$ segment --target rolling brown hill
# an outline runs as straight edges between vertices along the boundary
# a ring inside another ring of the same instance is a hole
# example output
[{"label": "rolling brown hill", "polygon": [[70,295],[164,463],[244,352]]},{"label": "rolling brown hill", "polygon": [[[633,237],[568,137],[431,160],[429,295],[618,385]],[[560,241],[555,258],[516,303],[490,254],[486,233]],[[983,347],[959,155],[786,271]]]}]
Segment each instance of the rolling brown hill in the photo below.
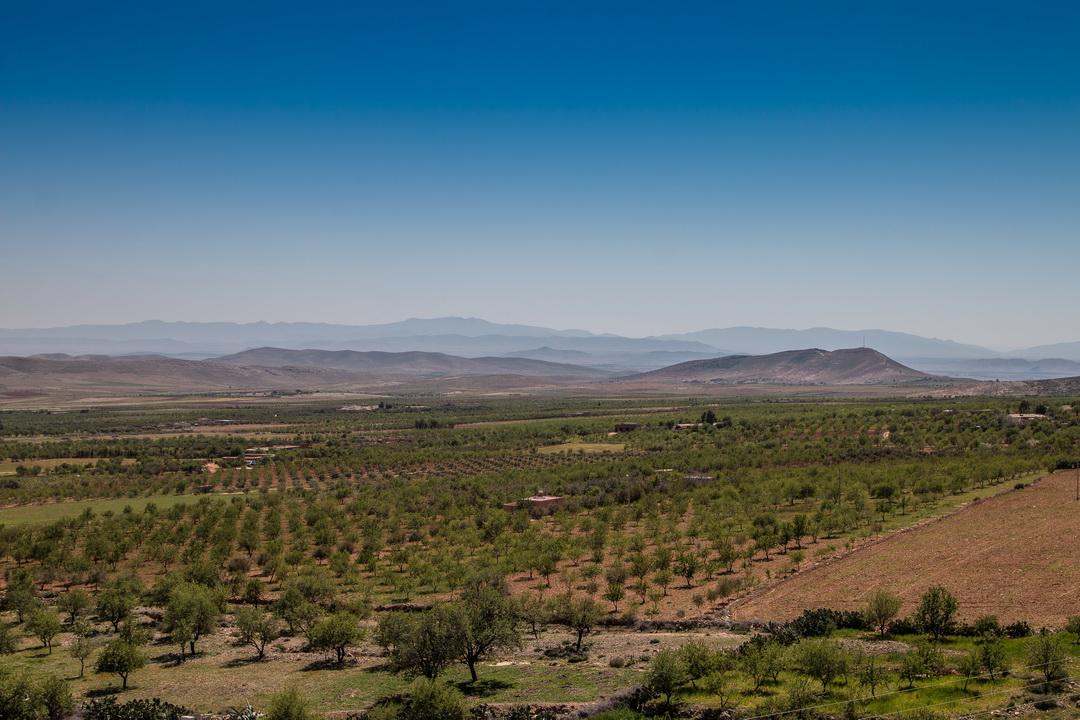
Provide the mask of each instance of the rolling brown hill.
[{"label": "rolling brown hill", "polygon": [[81,397],[245,391],[274,391],[313,390],[366,391],[405,384],[464,381],[470,386],[506,388],[562,387],[568,383],[592,382],[610,376],[606,371],[522,358],[462,358],[434,353],[413,353],[296,351],[267,348],[213,360],[189,360],[154,356],[48,355],[0,357],[0,402],[31,404],[34,398],[72,399]]},{"label": "rolling brown hill", "polygon": [[681,382],[724,384],[737,384],[750,383],[796,385],[876,385],[908,383],[930,379],[929,375],[905,366],[870,348],[856,348],[831,351],[816,349],[793,350],[765,355],[736,355],[681,363],[654,371],[626,377],[623,381]]},{"label": "rolling brown hill", "polygon": [[323,368],[358,371],[368,374],[421,377],[492,375],[515,375],[546,378],[598,379],[608,377],[610,372],[575,365],[518,357],[487,357],[469,358],[430,352],[334,351],[311,349],[299,350],[264,347],[216,358],[217,363],[255,367],[292,368]]},{"label": "rolling brown hill", "polygon": [[260,389],[271,390],[330,387],[357,381],[357,374],[344,371],[314,368],[265,368],[245,367],[213,362],[185,360],[152,356],[121,357],[49,355],[24,357],[0,357],[0,397],[5,393],[33,391],[42,394],[57,392],[198,392],[228,389]]}]

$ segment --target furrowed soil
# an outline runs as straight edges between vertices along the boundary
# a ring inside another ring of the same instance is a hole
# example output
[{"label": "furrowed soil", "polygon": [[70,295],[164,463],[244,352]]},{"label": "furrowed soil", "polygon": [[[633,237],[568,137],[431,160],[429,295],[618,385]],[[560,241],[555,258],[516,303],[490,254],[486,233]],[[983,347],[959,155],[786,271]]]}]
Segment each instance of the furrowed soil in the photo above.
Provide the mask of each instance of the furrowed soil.
[{"label": "furrowed soil", "polygon": [[927,587],[942,584],[958,598],[961,618],[969,620],[985,614],[995,614],[1003,621],[1023,620],[1034,626],[1061,627],[1080,607],[1080,501],[1075,500],[1077,478],[1074,470],[1047,475],[1029,486],[979,501],[953,514],[896,533],[854,550],[849,554],[761,588],[733,604],[730,612],[735,619],[789,619],[810,608],[860,609],[875,590],[885,588],[903,598],[902,614],[910,613]]}]

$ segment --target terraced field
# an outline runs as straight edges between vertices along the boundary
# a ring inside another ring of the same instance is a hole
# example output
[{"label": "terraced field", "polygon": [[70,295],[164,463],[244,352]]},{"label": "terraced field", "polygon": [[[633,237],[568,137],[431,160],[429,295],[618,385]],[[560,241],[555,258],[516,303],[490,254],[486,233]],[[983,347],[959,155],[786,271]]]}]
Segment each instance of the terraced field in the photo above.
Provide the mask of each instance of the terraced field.
[{"label": "terraced field", "polygon": [[944,585],[958,598],[963,618],[971,619],[986,614],[997,614],[1003,621],[1020,620],[1060,628],[1080,605],[1080,501],[1076,501],[1076,472],[1066,471],[1046,476],[1030,486],[981,501],[947,517],[911,528],[860,548],[843,557],[776,582],[733,606],[732,613],[736,618],[792,618],[807,608],[827,606],[842,609],[861,609],[872,592],[885,587],[904,599],[903,614],[911,611],[928,585]]}]

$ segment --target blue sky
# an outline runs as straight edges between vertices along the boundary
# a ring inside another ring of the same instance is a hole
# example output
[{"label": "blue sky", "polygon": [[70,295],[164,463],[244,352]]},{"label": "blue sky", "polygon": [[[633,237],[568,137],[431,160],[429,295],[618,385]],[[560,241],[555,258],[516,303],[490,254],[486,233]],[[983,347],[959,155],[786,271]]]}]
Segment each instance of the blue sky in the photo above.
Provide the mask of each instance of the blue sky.
[{"label": "blue sky", "polygon": [[0,7],[0,258],[0,326],[17,327],[148,319],[370,322],[454,314],[630,334],[649,334],[730,325],[881,327],[1005,347],[1080,338],[1080,6],[1074,3],[786,2],[736,3],[184,3],[8,3]]}]

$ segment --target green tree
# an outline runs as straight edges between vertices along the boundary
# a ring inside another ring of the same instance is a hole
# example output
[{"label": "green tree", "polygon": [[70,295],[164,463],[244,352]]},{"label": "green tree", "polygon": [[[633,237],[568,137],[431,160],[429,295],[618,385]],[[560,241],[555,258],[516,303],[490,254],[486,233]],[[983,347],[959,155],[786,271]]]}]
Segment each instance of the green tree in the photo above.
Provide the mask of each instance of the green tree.
[{"label": "green tree", "polygon": [[27,630],[40,640],[43,647],[48,648],[48,654],[51,654],[53,639],[61,632],[62,624],[60,619],[56,612],[43,606],[33,610],[28,619],[26,626]]},{"label": "green tree", "polygon": [[390,626],[384,627],[385,619],[380,623],[379,643],[390,643],[390,657],[392,668],[409,676],[420,676],[433,681],[459,656],[457,641],[459,630],[456,617],[442,605],[430,610],[409,616],[400,613]]},{"label": "green tree", "polygon": [[1068,617],[1068,619],[1064,630],[1074,636],[1074,644],[1080,644],[1080,615]]},{"label": "green tree", "polygon": [[259,607],[239,607],[236,612],[235,617],[240,641],[255,648],[259,660],[264,659],[266,646],[280,635],[280,629],[276,618]]},{"label": "green tree", "polygon": [[688,680],[687,670],[684,662],[677,651],[669,649],[665,649],[658,652],[650,661],[645,680],[645,687],[655,694],[663,696],[665,707],[670,715],[672,697],[679,687],[685,684]]},{"label": "green tree", "polygon": [[96,601],[96,611],[99,618],[111,623],[114,633],[118,631],[120,623],[129,616],[138,603],[138,596],[128,587],[118,584],[104,587],[98,594]]},{"label": "green tree", "polygon": [[349,646],[354,645],[362,639],[363,631],[354,615],[344,612],[339,612],[323,617],[316,622],[311,633],[312,644],[314,648],[334,650],[338,665],[344,664],[346,654]]},{"label": "green tree", "polygon": [[775,641],[769,641],[759,642],[755,641],[748,644],[742,652],[740,665],[742,669],[753,681],[753,692],[758,692],[767,679],[775,679],[786,666],[786,654],[783,647]]},{"label": "green tree", "polygon": [[900,597],[883,589],[878,589],[870,598],[864,613],[867,624],[876,629],[882,638],[886,635],[889,624],[898,614],[902,605],[902,601]]},{"label": "green tree", "polygon": [[557,622],[570,628],[576,635],[575,649],[580,653],[584,636],[590,632],[602,616],[602,610],[598,604],[590,598],[583,598],[579,600],[567,594],[559,603],[556,612]]},{"label": "green tree", "polygon": [[46,720],[62,720],[71,716],[74,710],[75,703],[69,684],[63,679],[52,674],[46,674],[37,681],[36,698],[40,711],[40,715]]},{"label": "green tree", "polygon": [[459,602],[452,606],[457,624],[458,645],[463,659],[469,670],[472,682],[477,680],[476,664],[490,653],[498,649],[521,647],[521,640],[515,606],[502,582],[482,580],[473,582],[463,593]]},{"label": "green tree", "polygon": [[185,582],[172,589],[165,611],[164,624],[166,629],[181,646],[181,658],[184,658],[183,647],[185,642],[189,645],[191,656],[196,654],[196,642],[202,637],[215,631],[219,623],[223,598],[219,592],[199,583]]},{"label": "green tree", "polygon": [[914,619],[919,628],[934,640],[939,641],[952,629],[958,608],[958,604],[954,596],[942,586],[932,586],[922,596],[918,607],[914,614]]},{"label": "green tree", "polygon": [[57,600],[57,604],[58,608],[67,614],[69,623],[74,625],[93,605],[93,601],[90,595],[86,590],[79,588],[74,588],[60,595]]},{"label": "green tree", "polygon": [[141,649],[137,646],[120,638],[116,638],[105,645],[97,660],[96,667],[96,673],[114,673],[120,676],[122,683],[122,689],[126,689],[128,685],[128,680],[131,673],[145,666],[146,659]]},{"label": "green tree", "polygon": [[1068,653],[1061,637],[1044,630],[1030,640],[1027,649],[1027,659],[1029,666],[1043,677],[1043,689],[1050,689],[1068,677],[1066,666],[1068,659]]},{"label": "green tree", "polygon": [[27,568],[19,568],[8,573],[6,586],[3,598],[3,608],[15,612],[19,623],[23,623],[28,615],[39,603],[34,585],[33,575]]},{"label": "green tree", "polygon": [[971,680],[979,676],[982,671],[982,666],[979,651],[971,651],[962,656],[958,662],[958,671],[963,679],[962,689],[966,693]]},{"label": "green tree", "polygon": [[718,662],[718,654],[702,641],[698,640],[691,640],[679,648],[678,652],[685,668],[687,677],[692,686],[696,689],[698,680],[707,676],[717,668]]},{"label": "green tree", "polygon": [[807,676],[816,680],[821,683],[823,693],[827,692],[830,684],[848,671],[849,663],[849,655],[837,641],[826,639],[808,639],[800,642],[796,649],[796,660],[800,671]]},{"label": "green tree", "polygon": [[982,670],[989,675],[991,680],[996,680],[998,675],[1003,674],[1006,669],[1007,654],[1004,642],[1000,636],[988,634],[983,636],[978,640],[976,653]]},{"label": "green tree", "polygon": [[69,651],[72,657],[78,661],[80,666],[79,675],[79,679],[84,676],[86,660],[91,656],[96,646],[91,636],[92,629],[84,623],[77,623],[74,629],[74,636],[72,642],[69,647]]}]

